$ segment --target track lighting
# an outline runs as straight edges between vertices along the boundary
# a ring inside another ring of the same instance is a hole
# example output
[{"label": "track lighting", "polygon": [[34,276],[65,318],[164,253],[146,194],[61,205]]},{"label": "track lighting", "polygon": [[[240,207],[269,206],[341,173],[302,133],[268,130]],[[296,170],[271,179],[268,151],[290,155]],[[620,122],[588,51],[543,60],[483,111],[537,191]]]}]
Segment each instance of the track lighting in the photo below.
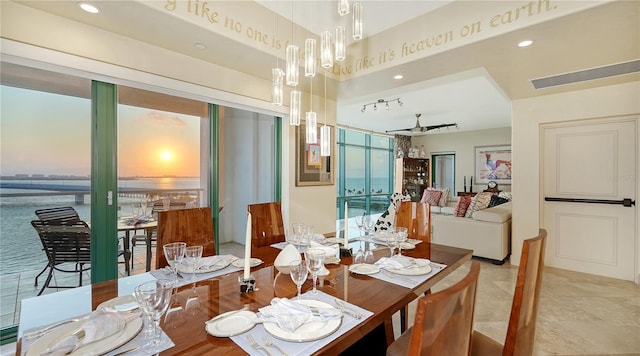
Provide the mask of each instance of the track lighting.
[{"label": "track lighting", "polygon": [[394,101],[398,103],[399,107],[403,105],[403,101],[402,103],[398,97],[394,99],[387,100],[383,99],[379,99],[375,102],[364,104],[361,110],[364,113],[369,105],[373,105],[373,110],[377,110],[377,104],[385,104],[385,110],[389,110],[390,106],[389,103]]}]

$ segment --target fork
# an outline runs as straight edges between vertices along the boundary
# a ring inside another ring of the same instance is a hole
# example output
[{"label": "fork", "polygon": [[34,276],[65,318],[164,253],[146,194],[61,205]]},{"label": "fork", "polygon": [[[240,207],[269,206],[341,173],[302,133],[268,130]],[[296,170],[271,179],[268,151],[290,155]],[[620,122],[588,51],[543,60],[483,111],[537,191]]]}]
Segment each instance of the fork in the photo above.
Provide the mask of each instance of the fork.
[{"label": "fork", "polygon": [[364,316],[360,313],[359,313],[352,309],[348,308],[348,307],[345,302],[339,299],[335,298],[334,300],[335,304],[339,307],[340,310],[348,314],[357,319],[360,319]]},{"label": "fork", "polygon": [[274,344],[270,338],[266,336],[264,337],[263,338],[263,343],[266,345],[264,346],[276,348],[282,355],[283,356],[287,356],[286,352],[283,351],[278,345]]},{"label": "fork", "polygon": [[265,353],[267,356],[271,356],[271,355],[266,348],[265,348],[255,341],[252,336],[247,336],[247,341],[249,342],[250,346]]}]

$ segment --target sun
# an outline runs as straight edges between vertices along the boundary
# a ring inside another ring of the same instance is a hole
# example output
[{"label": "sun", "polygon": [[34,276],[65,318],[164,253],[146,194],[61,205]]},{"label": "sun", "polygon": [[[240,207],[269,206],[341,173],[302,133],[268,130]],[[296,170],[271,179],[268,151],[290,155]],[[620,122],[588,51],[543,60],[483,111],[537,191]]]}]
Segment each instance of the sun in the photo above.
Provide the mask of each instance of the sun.
[{"label": "sun", "polygon": [[171,160],[173,156],[172,152],[168,151],[163,151],[161,154],[161,156],[162,160],[166,161],[170,161]]}]

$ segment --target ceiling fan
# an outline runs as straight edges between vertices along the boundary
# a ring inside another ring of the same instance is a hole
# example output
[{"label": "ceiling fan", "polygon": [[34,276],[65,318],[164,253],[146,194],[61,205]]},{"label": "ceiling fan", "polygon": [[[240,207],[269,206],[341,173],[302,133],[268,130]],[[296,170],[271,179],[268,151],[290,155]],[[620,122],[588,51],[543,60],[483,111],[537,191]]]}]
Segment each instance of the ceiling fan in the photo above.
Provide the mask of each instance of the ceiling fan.
[{"label": "ceiling fan", "polygon": [[453,126],[457,127],[457,123],[444,124],[424,126],[421,126],[419,121],[421,114],[417,113],[419,114],[415,114],[416,118],[416,126],[411,128],[402,129],[394,130],[387,130],[386,133],[404,131],[412,133],[425,133],[432,130],[449,127]]}]

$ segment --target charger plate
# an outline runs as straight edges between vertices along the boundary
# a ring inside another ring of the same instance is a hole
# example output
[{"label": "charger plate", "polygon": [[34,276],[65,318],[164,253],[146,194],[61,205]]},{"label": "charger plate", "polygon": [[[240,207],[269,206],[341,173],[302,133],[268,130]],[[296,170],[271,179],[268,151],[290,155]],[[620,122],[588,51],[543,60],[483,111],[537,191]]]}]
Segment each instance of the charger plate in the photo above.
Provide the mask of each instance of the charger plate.
[{"label": "charger plate", "polygon": [[205,329],[210,335],[218,337],[231,337],[246,332],[255,326],[254,320],[257,319],[256,313],[247,310],[239,311],[235,310],[220,315],[220,319],[208,322],[205,325]]},{"label": "charger plate", "polygon": [[[321,339],[333,333],[338,330],[342,322],[342,318],[338,318],[326,320],[322,320],[320,316],[313,315],[302,325],[292,332],[281,329],[276,323],[264,323],[263,326],[268,333],[279,339],[295,342],[307,342]],[[307,305],[311,307],[324,308],[333,308],[331,305],[317,300],[296,300],[295,302]]]},{"label": "charger plate", "polygon": [[413,276],[420,275],[424,275],[429,273],[433,270],[432,269],[430,265],[424,265],[426,266],[415,267],[403,269],[395,269],[387,268],[388,271],[395,274]]}]

